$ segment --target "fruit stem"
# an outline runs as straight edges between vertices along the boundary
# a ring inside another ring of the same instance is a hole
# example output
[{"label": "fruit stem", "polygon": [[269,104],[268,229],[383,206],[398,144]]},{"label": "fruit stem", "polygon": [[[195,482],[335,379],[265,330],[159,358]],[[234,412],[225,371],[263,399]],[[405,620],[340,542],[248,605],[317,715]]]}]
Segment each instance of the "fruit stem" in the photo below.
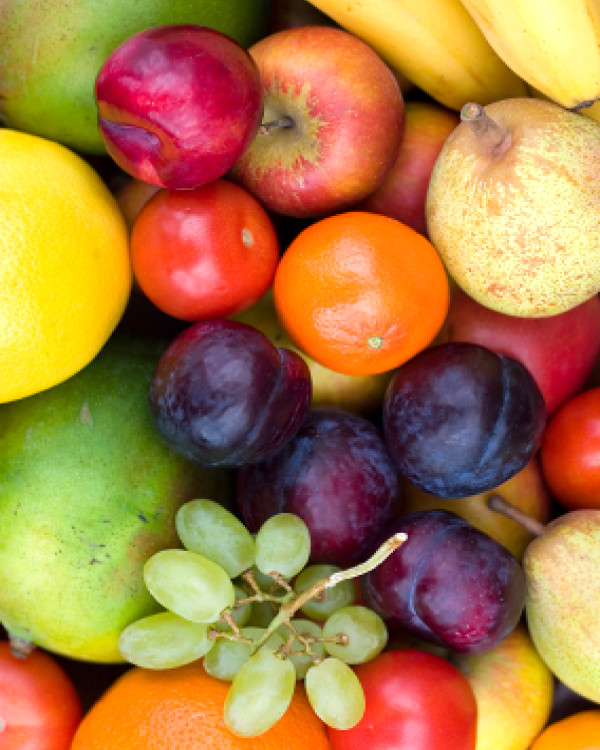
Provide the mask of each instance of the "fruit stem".
[{"label": "fruit stem", "polygon": [[379,565],[407,540],[407,534],[399,532],[388,539],[377,549],[373,555],[364,562],[345,570],[339,571],[326,578],[318,580],[311,586],[290,601],[282,603],[280,610],[260,637],[254,642],[253,653],[265,643],[273,632],[277,630],[282,624],[287,624],[301,607],[327,589],[333,587],[343,581],[352,579],[369,572]]},{"label": "fruit stem", "polygon": [[487,114],[482,106],[473,102],[469,102],[463,106],[460,112],[461,121],[469,125],[477,139],[494,157],[500,157],[509,148],[511,141],[511,135],[508,129],[491,118]]},{"label": "fruit stem", "polygon": [[283,128],[290,128],[294,126],[294,121],[290,116],[285,115],[273,120],[268,122],[262,123],[259,127],[258,133],[261,135],[267,135],[273,130]]},{"label": "fruit stem", "polygon": [[35,650],[35,644],[31,641],[25,638],[13,634],[9,632],[8,634],[10,647],[10,650],[13,656],[19,659],[24,659]]},{"label": "fruit stem", "polygon": [[500,513],[520,524],[523,528],[536,537],[542,535],[545,529],[544,525],[509,502],[499,494],[494,493],[487,499],[487,506],[492,510]]}]

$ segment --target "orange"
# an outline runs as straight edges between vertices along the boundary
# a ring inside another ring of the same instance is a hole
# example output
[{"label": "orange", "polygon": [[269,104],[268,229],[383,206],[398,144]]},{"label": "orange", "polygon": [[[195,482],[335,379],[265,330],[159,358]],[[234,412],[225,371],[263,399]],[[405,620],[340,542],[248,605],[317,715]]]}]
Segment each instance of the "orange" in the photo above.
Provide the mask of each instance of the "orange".
[{"label": "orange", "polygon": [[199,661],[186,666],[162,671],[155,671],[134,667],[125,672],[91,708],[82,720],[70,750],[330,750],[325,727],[312,711],[300,682],[286,713],[274,726],[262,735],[252,738],[241,738],[233,735],[224,723],[223,712],[224,702],[230,683],[209,676]]},{"label": "orange", "polygon": [[404,363],[431,343],[445,319],[449,304],[449,280],[437,251],[425,237],[398,220],[368,212],[353,211],[324,218],[309,225],[291,242],[280,261],[273,284],[274,303],[283,328],[296,346],[325,367],[350,375],[369,375],[388,371]]},{"label": "orange", "polygon": [[530,747],[530,750],[600,750],[600,710],[591,709],[573,714],[546,727]]},{"label": "orange", "polygon": [[16,400],[46,389],[65,380],[88,364],[104,345],[123,314],[129,297],[131,278],[127,227],[116,200],[98,174],[82,158],[61,145],[39,137],[6,129],[0,129],[0,317],[0,403]]}]

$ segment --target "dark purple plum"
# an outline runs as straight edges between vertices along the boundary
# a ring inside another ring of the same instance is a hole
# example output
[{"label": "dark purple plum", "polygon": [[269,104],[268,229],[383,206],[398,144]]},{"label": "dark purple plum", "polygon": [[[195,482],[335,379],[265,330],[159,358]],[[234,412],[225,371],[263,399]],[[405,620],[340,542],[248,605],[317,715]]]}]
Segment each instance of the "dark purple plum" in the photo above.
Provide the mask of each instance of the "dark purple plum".
[{"label": "dark purple plum", "polygon": [[304,360],[292,351],[277,347],[263,334],[249,325],[231,320],[217,319],[198,322],[180,333],[165,350],[160,358],[149,388],[148,399],[151,418],[163,441],[181,455],[204,466],[237,466],[266,459],[281,450],[295,435],[308,413],[311,396],[311,382],[309,370]]},{"label": "dark purple plum", "polygon": [[394,373],[384,397],[382,416],[385,440],[399,471],[421,490],[446,498],[457,498],[484,492],[497,486],[519,472],[530,460],[540,445],[546,422],[544,399],[533,377],[519,361],[472,343],[452,342],[431,347],[421,352]]},{"label": "dark purple plum", "polygon": [[255,533],[266,519],[279,512],[290,512],[298,515],[307,523],[311,537],[311,563],[322,562],[346,566],[362,560],[370,551],[377,532],[392,519],[401,506],[401,492],[398,473],[390,457],[380,432],[368,418],[330,407],[312,409],[296,436],[278,454],[265,461],[242,468],[237,472],[237,502],[242,521]]},{"label": "dark purple plum", "polygon": [[148,28],[129,37],[108,56],[97,75],[94,92],[97,107],[99,132],[109,154],[122,169],[138,179],[165,188],[193,188],[224,176],[239,159],[258,132],[263,112],[263,97],[259,69],[250,54],[233,39],[209,27],[187,24],[173,24]]},{"label": "dark purple plum", "polygon": [[522,567],[505,547],[455,514],[444,510],[430,510],[411,513],[397,519],[382,531],[380,542],[398,532],[405,532],[408,539],[382,563],[361,578],[361,588],[366,604],[380,614],[392,628],[398,627],[425,640],[460,653],[482,653],[493,649],[516,625],[522,615],[525,592],[525,580]]}]

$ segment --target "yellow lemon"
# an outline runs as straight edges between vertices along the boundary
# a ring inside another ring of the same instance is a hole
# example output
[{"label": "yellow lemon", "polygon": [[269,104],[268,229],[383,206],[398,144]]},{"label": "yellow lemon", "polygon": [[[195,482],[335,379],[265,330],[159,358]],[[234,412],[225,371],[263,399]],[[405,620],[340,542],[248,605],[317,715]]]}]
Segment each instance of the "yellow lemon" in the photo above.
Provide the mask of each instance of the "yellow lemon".
[{"label": "yellow lemon", "polygon": [[88,364],[104,345],[122,316],[128,301],[132,280],[126,224],[114,197],[100,177],[88,163],[65,147],[43,138],[6,129],[0,129],[0,403],[16,400],[49,388],[67,379]]}]

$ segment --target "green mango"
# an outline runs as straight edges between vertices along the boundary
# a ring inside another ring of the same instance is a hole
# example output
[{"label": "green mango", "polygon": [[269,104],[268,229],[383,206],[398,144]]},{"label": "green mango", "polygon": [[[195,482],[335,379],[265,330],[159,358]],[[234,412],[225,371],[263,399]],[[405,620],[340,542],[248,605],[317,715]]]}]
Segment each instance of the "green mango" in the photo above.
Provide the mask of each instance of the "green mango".
[{"label": "green mango", "polygon": [[231,506],[234,480],[230,471],[203,468],[180,457],[165,446],[151,424],[147,407],[147,390],[157,362],[166,344],[154,339],[115,333],[101,352],[86,368],[60,385],[25,399],[0,405],[0,622],[12,636],[22,638],[58,654],[83,661],[114,663],[123,661],[118,649],[118,634],[131,622],[160,609],[145,587],[141,568],[148,557],[162,548],[181,547],[174,528],[174,514],[184,501],[205,496]]},{"label": "green mango", "polygon": [[208,26],[229,35],[246,48],[266,33],[270,0],[0,0],[0,118],[10,127],[57,141],[77,151],[88,154],[103,154],[105,150],[98,132],[93,87],[98,70],[110,52],[131,35],[145,28],[170,23],[190,23]]}]

